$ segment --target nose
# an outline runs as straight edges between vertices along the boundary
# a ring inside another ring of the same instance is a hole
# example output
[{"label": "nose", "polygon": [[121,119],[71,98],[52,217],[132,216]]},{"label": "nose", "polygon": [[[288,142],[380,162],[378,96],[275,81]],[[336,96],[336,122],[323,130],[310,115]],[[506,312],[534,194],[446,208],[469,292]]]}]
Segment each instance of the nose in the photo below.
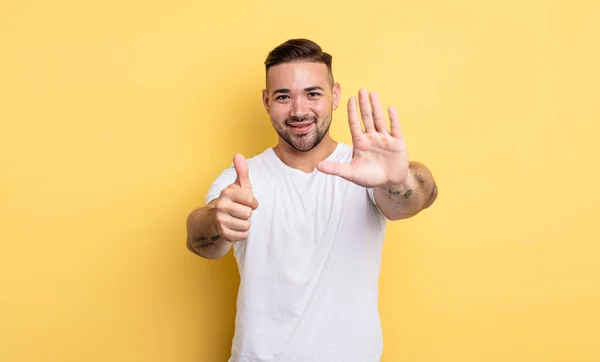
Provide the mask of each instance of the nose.
[{"label": "nose", "polygon": [[295,97],[292,102],[291,108],[290,111],[290,116],[292,117],[301,118],[308,115],[309,111],[309,106],[308,108],[307,100],[303,97]]}]

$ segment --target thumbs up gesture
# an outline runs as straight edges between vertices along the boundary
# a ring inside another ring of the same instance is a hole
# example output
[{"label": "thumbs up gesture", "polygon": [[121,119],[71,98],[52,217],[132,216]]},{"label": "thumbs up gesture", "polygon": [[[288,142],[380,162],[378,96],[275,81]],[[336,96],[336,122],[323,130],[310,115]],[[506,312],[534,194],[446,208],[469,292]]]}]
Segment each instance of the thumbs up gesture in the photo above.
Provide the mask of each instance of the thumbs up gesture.
[{"label": "thumbs up gesture", "polygon": [[249,220],[253,212],[258,206],[258,202],[252,192],[252,186],[250,182],[248,164],[246,159],[240,154],[235,154],[233,161],[237,176],[235,182],[224,189],[221,193],[216,203],[216,223],[221,237],[232,242],[236,242],[247,238],[249,232],[250,224]]}]

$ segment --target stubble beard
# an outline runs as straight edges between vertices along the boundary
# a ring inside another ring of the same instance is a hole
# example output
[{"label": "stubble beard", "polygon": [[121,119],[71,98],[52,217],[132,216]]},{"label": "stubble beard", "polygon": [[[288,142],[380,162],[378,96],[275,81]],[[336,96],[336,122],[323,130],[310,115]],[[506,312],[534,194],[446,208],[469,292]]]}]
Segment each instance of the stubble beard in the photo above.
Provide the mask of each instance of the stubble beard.
[{"label": "stubble beard", "polygon": [[[329,130],[331,123],[331,115],[329,115],[320,122],[315,116],[308,117],[304,117],[300,119],[293,119],[289,118],[284,121],[282,125],[272,120],[275,129],[279,136],[289,145],[294,149],[300,152],[307,152],[319,145]],[[310,132],[303,134],[296,134],[290,131],[288,125],[297,122],[302,122],[304,121],[314,121],[314,126]]]}]

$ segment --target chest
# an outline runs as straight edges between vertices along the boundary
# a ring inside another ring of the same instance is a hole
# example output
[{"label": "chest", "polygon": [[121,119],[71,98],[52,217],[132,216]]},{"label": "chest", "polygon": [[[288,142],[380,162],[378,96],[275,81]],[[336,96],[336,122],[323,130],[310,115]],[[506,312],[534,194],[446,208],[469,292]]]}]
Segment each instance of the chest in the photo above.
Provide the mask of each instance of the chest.
[{"label": "chest", "polygon": [[318,231],[346,222],[351,224],[366,217],[368,197],[365,189],[338,177],[318,174],[311,177],[301,178],[269,177],[262,181],[255,193],[260,205],[259,209],[253,216],[254,222],[266,226],[270,223],[277,222],[282,228],[289,229],[289,234],[313,234]]},{"label": "chest", "polygon": [[381,242],[381,227],[366,189],[338,177],[319,174],[312,177],[295,178],[285,177],[263,177],[257,182],[253,183],[253,192],[259,203],[259,207],[254,211],[250,220],[250,232],[247,240],[236,247],[236,256],[244,272],[251,270],[265,278],[277,278],[302,284],[315,275],[319,275],[319,270],[343,270],[347,274],[349,268],[353,270],[361,265],[376,265]]}]

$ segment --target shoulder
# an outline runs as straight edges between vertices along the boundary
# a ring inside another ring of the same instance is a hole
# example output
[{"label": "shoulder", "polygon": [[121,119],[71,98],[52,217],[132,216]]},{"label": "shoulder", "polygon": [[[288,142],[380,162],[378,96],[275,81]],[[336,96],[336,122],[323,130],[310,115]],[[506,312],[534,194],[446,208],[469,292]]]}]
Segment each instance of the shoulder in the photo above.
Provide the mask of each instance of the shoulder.
[{"label": "shoulder", "polygon": [[[208,194],[206,198],[207,203],[218,196],[224,188],[234,182],[237,177],[237,173],[233,164],[231,161],[228,166],[220,171],[218,175],[213,181],[210,186]],[[248,164],[249,174],[251,184],[256,185],[261,177],[260,176],[265,173],[267,161],[266,161],[269,157],[269,153],[270,149],[266,149],[262,153],[246,158]]]},{"label": "shoulder", "polygon": [[351,161],[353,153],[353,147],[350,145],[340,142],[339,142],[337,147],[333,154],[330,156],[330,160],[336,162],[344,163],[348,163]]},{"label": "shoulder", "polygon": [[[264,167],[266,163],[267,165],[271,150],[272,149],[267,149],[262,152],[253,156],[248,157],[242,153],[246,160],[247,161],[250,175],[265,168]],[[232,161],[224,168],[220,172],[219,177],[236,177],[236,173],[234,165]]]},{"label": "shoulder", "polygon": [[257,172],[264,171],[266,167],[273,162],[272,158],[274,154],[272,148],[268,148],[261,152],[247,159],[250,173],[254,171]]},{"label": "shoulder", "polygon": [[267,174],[271,173],[275,162],[274,157],[276,157],[273,152],[272,148],[267,148],[260,153],[248,158],[247,158],[250,180],[253,184],[253,187],[262,178]]}]

